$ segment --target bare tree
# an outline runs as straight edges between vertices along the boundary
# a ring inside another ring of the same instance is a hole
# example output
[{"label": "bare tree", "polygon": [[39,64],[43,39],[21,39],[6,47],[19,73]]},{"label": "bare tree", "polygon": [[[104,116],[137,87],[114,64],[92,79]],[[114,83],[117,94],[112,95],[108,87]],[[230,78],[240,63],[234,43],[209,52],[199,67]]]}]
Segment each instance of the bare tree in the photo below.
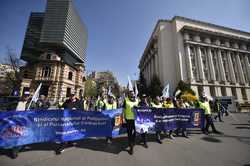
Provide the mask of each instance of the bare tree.
[{"label": "bare tree", "polygon": [[7,48],[6,59],[5,58],[5,63],[10,66],[12,70],[11,71],[6,73],[6,77],[4,81],[4,88],[5,94],[12,95],[14,91],[18,91],[20,90],[20,86],[22,79],[21,73],[20,72],[20,68],[23,63],[19,57],[17,55],[13,49]]}]

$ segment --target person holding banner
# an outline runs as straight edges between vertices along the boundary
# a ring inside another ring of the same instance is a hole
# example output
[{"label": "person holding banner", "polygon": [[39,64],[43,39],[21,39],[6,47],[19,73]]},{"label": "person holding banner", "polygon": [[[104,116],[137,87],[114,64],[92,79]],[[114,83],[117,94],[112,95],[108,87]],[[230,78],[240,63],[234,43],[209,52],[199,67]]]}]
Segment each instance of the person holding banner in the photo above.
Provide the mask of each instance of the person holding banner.
[{"label": "person holding banner", "polygon": [[48,109],[50,106],[50,102],[48,101],[46,96],[44,95],[40,95],[40,96],[37,102],[36,103],[36,107],[39,109]]},{"label": "person holding banner", "polygon": [[[149,107],[149,105],[147,101],[147,96],[144,94],[143,93],[141,100],[138,105],[140,107]],[[146,137],[147,139],[147,133],[145,132],[141,134],[141,142],[143,142],[143,146],[146,148],[148,148],[147,141]]]},{"label": "person holding banner", "polygon": [[75,95],[74,93],[71,93],[70,98],[64,102],[62,106],[64,109],[68,109],[77,110],[81,109],[81,105],[79,100]]},{"label": "person holding banner", "polygon": [[[189,138],[187,133],[187,129],[185,128],[178,128],[177,127],[176,132],[177,137],[179,135],[179,131],[181,131],[182,135],[182,137]],[[177,108],[182,109],[186,109],[186,105],[184,103],[183,99],[180,98],[179,100],[178,98],[176,102]]]},{"label": "person holding banner", "polygon": [[136,135],[135,122],[135,114],[133,108],[137,106],[138,106],[138,102],[134,93],[133,90],[130,90],[127,99],[126,97],[123,106],[123,116],[124,116],[127,129],[128,138],[129,150],[129,154],[133,155],[133,149],[135,142]]},{"label": "person holding banner", "polygon": [[95,109],[96,111],[100,111],[104,109],[105,109],[105,104],[106,100],[104,100],[104,96],[102,94],[100,97],[99,95],[95,103]]},{"label": "person holding banner", "polygon": [[[163,108],[163,105],[162,104],[159,96],[156,96],[155,100],[153,101],[155,102],[151,102],[151,107],[156,108]],[[162,143],[160,135],[161,131],[156,131],[156,140],[159,144],[163,144]]]},{"label": "person holding banner", "polygon": [[[163,108],[174,108],[174,104],[171,98],[169,97],[167,98],[166,99],[163,103]],[[175,139],[173,135],[173,130],[169,130],[169,138],[173,140],[174,139]]]},{"label": "person holding banner", "polygon": [[[117,105],[115,101],[115,97],[112,95],[108,95],[108,99],[109,100],[105,101],[104,106],[104,110],[110,110],[117,109]],[[106,140],[107,143],[110,144],[112,143],[112,137],[107,137]],[[112,126],[114,126],[114,122],[112,122]]]},{"label": "person holding banner", "polygon": [[[28,104],[30,93],[27,91],[26,91],[19,102],[18,103],[16,109],[16,111],[26,111],[28,107],[29,102]],[[17,147],[12,147],[14,148],[10,149],[11,157],[14,159],[18,157],[18,155],[19,151],[24,147],[22,146],[15,146]]]},{"label": "person holding banner", "polygon": [[[74,93],[71,93],[70,98],[64,102],[62,106],[63,106],[64,109],[76,110],[80,110],[81,109],[81,105],[79,99],[77,99]],[[56,150],[56,154],[61,154],[65,149],[68,145],[72,145],[74,146],[77,144],[74,142],[64,142],[60,143],[58,148]]]},{"label": "person holding banner", "polygon": [[24,91],[24,95],[20,98],[22,99],[18,102],[16,109],[16,111],[23,111],[27,110],[28,106],[29,96],[30,94],[27,90],[25,93]]}]

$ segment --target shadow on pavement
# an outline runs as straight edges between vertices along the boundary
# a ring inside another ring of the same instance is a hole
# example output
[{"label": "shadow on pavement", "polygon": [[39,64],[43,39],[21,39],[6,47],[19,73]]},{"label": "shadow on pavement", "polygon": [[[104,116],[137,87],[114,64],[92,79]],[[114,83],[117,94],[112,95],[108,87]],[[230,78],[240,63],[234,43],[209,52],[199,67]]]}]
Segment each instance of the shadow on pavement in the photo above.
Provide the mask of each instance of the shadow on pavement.
[{"label": "shadow on pavement", "polygon": [[248,123],[244,124],[246,123],[242,124],[237,124],[234,123],[230,125],[235,125],[246,126],[250,126],[250,122],[248,125]]},{"label": "shadow on pavement", "polygon": [[222,141],[214,137],[202,137],[201,139],[208,142],[219,143],[223,142]]},{"label": "shadow on pavement", "polygon": [[6,156],[10,158],[11,158],[11,153],[10,149],[0,149],[0,156]]},{"label": "shadow on pavement", "polygon": [[222,134],[224,135],[214,135],[211,137],[222,138],[232,138],[238,140],[238,141],[243,143],[246,144],[250,145],[250,137],[241,136],[237,136]]},{"label": "shadow on pavement", "polygon": [[238,129],[250,129],[250,125],[249,127],[242,126],[238,126],[238,127],[235,128]]},{"label": "shadow on pavement", "polygon": [[[52,143],[48,142],[49,143],[39,143],[27,145],[20,147],[19,153],[20,151],[20,153],[28,151],[55,151],[58,146],[56,143]],[[11,150],[12,149],[0,149],[0,156],[4,155],[11,158],[12,157]]]},{"label": "shadow on pavement", "polygon": [[112,142],[111,144],[107,144],[105,139],[86,139],[79,141],[77,141],[77,145],[74,147],[79,148],[88,149],[96,151],[100,151],[117,154],[121,152],[122,151],[127,151],[126,148],[128,147],[127,138],[125,137],[119,137],[117,138],[113,138]]}]

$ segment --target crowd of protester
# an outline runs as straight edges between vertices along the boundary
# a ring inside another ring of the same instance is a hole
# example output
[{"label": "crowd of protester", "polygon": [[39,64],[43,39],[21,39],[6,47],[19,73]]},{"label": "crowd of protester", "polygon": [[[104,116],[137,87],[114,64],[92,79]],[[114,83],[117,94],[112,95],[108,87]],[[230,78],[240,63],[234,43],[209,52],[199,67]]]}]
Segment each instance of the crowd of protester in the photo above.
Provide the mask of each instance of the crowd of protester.
[{"label": "crowd of protester", "polygon": [[[67,98],[62,99],[58,104],[58,108],[61,109],[82,110],[87,111],[97,111],[110,110],[119,108],[123,108],[123,118],[126,125],[127,131],[128,136],[129,154],[133,155],[133,148],[135,144],[136,137],[135,122],[135,114],[133,110],[134,107],[141,107],[164,108],[172,108],[187,109],[196,108],[200,108],[204,110],[206,123],[202,131],[205,135],[210,133],[209,128],[211,125],[212,132],[218,134],[222,134],[215,127],[213,121],[218,118],[221,123],[222,121],[222,116],[225,112],[228,115],[227,109],[222,106],[219,100],[209,101],[206,96],[202,96],[198,99],[194,101],[189,101],[184,98],[179,98],[163,97],[157,96],[153,98],[148,96],[144,94],[140,97],[136,96],[133,91],[129,91],[129,92],[126,96],[117,98],[112,94],[102,94],[96,98],[92,97],[84,98],[85,97],[77,98],[73,93]],[[26,111],[29,104],[31,109],[50,109],[50,103],[45,95],[41,95],[37,101],[30,104],[29,94],[24,94],[17,107],[16,111]],[[168,136],[172,140],[181,133],[181,137],[189,138],[188,133],[186,128],[179,128],[175,130],[163,131],[156,131],[155,136],[155,141],[162,145],[162,140],[161,135],[164,134]],[[62,153],[66,147],[75,145],[75,142],[61,142],[56,150],[56,154]],[[147,141],[148,133],[140,133],[140,140],[145,148],[149,148],[148,147]],[[12,149],[13,158],[17,157],[18,153],[22,147],[16,147]],[[107,144],[112,144],[112,137],[106,137]],[[212,110],[217,112],[213,119],[212,115]]]}]

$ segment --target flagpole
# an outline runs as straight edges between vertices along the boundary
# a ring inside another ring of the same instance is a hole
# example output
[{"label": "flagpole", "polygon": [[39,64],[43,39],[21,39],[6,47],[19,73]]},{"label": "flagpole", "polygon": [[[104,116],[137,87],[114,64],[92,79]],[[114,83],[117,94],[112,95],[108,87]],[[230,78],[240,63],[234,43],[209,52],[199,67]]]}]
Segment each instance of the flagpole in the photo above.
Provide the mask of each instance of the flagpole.
[{"label": "flagpole", "polygon": [[29,110],[32,103],[32,102],[36,100],[37,102],[39,95],[40,91],[42,84],[43,83],[40,83],[33,96],[32,97],[32,98],[28,106],[27,110]]}]

